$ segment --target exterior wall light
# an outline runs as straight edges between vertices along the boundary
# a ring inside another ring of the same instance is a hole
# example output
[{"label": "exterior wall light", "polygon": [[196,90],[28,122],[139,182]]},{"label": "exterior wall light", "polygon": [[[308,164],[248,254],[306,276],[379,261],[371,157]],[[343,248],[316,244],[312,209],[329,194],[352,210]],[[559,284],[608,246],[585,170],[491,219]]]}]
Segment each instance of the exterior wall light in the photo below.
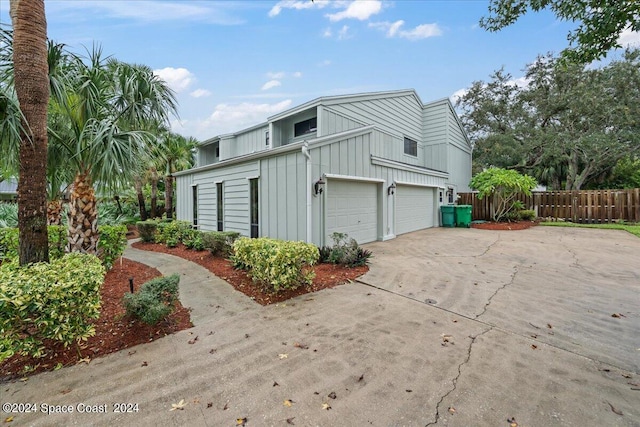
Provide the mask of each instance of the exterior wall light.
[{"label": "exterior wall light", "polygon": [[393,195],[395,193],[396,185],[397,184],[393,183],[387,188],[388,195]]},{"label": "exterior wall light", "polygon": [[314,185],[315,194],[318,195],[318,194],[322,194],[323,190],[323,186],[325,185],[325,182],[321,177]]}]

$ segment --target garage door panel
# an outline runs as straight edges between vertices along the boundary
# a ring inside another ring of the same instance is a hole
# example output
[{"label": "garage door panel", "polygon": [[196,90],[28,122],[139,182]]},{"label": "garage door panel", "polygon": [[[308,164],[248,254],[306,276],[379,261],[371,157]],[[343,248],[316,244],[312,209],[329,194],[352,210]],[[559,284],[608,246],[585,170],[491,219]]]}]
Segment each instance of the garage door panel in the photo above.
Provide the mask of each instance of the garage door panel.
[{"label": "garage door panel", "polygon": [[396,191],[396,234],[402,234],[434,226],[434,207],[435,193],[433,188],[429,188],[416,186],[398,185]]},{"label": "garage door panel", "polygon": [[377,209],[378,187],[376,183],[337,180],[329,182],[327,192],[327,218],[326,229],[328,242],[330,239],[330,235],[334,232],[346,233],[360,243],[364,243],[377,240]]}]

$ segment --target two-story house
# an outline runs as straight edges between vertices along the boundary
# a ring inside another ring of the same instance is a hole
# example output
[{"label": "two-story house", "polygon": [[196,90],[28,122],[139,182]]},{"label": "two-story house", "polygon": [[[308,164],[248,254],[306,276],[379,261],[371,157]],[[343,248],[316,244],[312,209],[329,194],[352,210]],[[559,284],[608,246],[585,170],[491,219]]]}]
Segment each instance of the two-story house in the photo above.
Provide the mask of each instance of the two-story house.
[{"label": "two-story house", "polygon": [[265,236],[282,239],[307,241],[319,245],[329,244],[332,232],[344,232],[361,243],[390,239],[400,234],[440,225],[439,205],[453,203],[457,192],[469,191],[472,147],[448,98],[424,104],[414,90],[393,91],[322,97],[270,117],[266,122],[232,134],[220,135],[205,141],[199,146],[197,167],[177,174],[177,219],[190,221],[201,230],[233,230],[251,237]]}]

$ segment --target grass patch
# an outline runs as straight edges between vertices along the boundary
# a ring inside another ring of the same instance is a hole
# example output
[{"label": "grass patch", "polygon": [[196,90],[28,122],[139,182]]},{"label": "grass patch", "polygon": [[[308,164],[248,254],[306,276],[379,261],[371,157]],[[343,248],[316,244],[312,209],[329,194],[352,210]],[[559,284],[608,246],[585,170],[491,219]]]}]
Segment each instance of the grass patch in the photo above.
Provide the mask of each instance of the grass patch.
[{"label": "grass patch", "polygon": [[610,229],[623,230],[628,232],[640,238],[640,223],[631,224],[633,223],[614,223],[592,224],[583,224],[568,222],[553,222],[542,222],[539,224],[545,226],[568,227],[593,228],[600,229]]}]

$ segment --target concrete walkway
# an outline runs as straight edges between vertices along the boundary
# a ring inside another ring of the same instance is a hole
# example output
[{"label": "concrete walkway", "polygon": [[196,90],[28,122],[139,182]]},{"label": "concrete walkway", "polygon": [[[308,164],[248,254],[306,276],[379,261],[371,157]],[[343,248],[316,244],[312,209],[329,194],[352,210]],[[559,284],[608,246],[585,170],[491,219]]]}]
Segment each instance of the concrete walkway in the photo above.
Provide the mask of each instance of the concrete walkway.
[{"label": "concrete walkway", "polygon": [[[0,385],[2,402],[37,403],[39,412],[14,415],[12,425],[48,425],[231,426],[246,417],[246,426],[429,426],[508,426],[513,417],[520,426],[640,426],[638,314],[640,240],[614,231],[564,230],[557,233],[539,228],[525,231],[496,233],[479,230],[438,229],[404,235],[393,241],[368,245],[375,252],[372,267],[361,283],[353,283],[263,308],[200,267],[172,256],[128,249],[126,256],[158,268],[164,274],[180,271],[182,304],[193,308],[194,328],[84,364]],[[41,405],[70,405],[74,412],[44,415]],[[593,310],[594,332],[584,331],[583,311]],[[608,354],[596,345],[609,346],[604,330],[619,338]],[[130,413],[115,413],[113,403],[137,404]],[[78,413],[87,403],[106,413]],[[603,301],[593,307],[582,306],[599,298]],[[575,307],[562,318],[562,307]],[[566,287],[576,288],[574,293],[562,295]],[[566,270],[559,283],[556,269]],[[615,311],[625,317],[610,318]]]}]

